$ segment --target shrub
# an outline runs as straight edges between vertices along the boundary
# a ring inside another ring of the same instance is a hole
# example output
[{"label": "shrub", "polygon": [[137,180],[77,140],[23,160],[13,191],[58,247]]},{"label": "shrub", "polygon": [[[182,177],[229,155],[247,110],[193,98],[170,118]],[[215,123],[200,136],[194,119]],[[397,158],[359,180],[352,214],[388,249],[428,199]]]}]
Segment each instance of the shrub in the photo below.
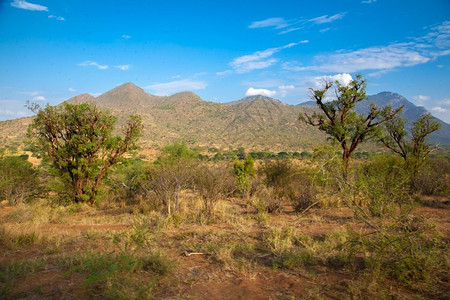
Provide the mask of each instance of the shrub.
[{"label": "shrub", "polygon": [[122,201],[129,204],[138,203],[144,198],[148,198],[149,194],[147,186],[147,174],[151,164],[142,160],[132,158],[134,159],[125,159],[121,164],[116,166],[106,180],[106,183],[109,188],[108,196],[115,202]]},{"label": "shrub", "polygon": [[271,161],[267,161],[260,167],[260,172],[265,178],[266,185],[272,188],[278,198],[283,198],[292,202],[296,212],[300,212],[319,203],[316,202],[316,190],[314,186],[311,171],[306,169],[302,169],[294,166],[291,160],[273,160]]},{"label": "shrub", "polygon": [[8,200],[12,204],[28,201],[39,195],[42,190],[39,178],[39,172],[35,169],[31,163],[27,161],[25,157],[13,156],[8,156],[6,157],[0,157],[0,200]]},{"label": "shrub", "polygon": [[392,156],[379,156],[374,159],[360,165],[358,169],[357,178],[357,184],[360,192],[364,199],[361,200],[360,204],[367,212],[371,217],[382,217],[393,213],[397,213],[396,208],[407,207],[411,205],[413,200],[410,190],[410,176],[409,171],[405,170],[404,165],[400,158]]},{"label": "shrub", "polygon": [[194,176],[194,186],[203,200],[204,208],[207,218],[210,218],[213,214],[215,206],[221,197],[230,196],[235,190],[235,181],[232,174],[227,166],[201,164],[196,168]]},{"label": "shrub", "polygon": [[233,167],[236,180],[237,184],[237,189],[241,194],[246,195],[250,192],[251,186],[251,182],[250,178],[255,174],[254,164],[254,160],[251,156],[247,156],[244,160],[235,160]]},{"label": "shrub", "polygon": [[436,158],[429,158],[424,164],[416,176],[413,177],[413,185],[416,191],[420,193],[425,195],[436,196],[450,196],[450,162],[448,159]]},{"label": "shrub", "polygon": [[182,189],[192,186],[193,175],[191,171],[193,167],[189,161],[181,160],[176,163],[161,163],[157,164],[147,172],[147,181],[145,187],[148,191],[152,191],[166,208],[167,215],[170,215],[180,209],[180,198],[179,196]]},{"label": "shrub", "polygon": [[444,279],[449,266],[446,258],[448,250],[448,246],[436,232],[434,226],[428,225],[424,219],[412,217],[403,217],[402,219],[383,228],[369,235],[357,233],[351,231],[351,236],[347,245],[347,250],[355,259],[359,254],[364,253],[366,265],[374,278],[379,280],[385,277],[390,277],[398,280],[412,287],[422,285],[430,287]]}]

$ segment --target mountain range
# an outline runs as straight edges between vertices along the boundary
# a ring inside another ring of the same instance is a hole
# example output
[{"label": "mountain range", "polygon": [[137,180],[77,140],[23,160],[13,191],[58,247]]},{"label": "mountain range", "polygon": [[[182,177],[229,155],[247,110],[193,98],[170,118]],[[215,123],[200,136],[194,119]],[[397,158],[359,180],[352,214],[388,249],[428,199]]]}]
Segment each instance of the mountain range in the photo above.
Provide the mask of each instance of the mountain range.
[{"label": "mountain range", "polygon": [[[236,101],[225,103],[217,103],[202,100],[199,96],[191,92],[183,92],[168,96],[157,96],[149,94],[132,83],[126,83],[111,90],[97,97],[87,94],[81,94],[66,101],[73,104],[91,102],[109,111],[118,117],[118,127],[121,128],[129,114],[138,114],[142,116],[144,129],[140,144],[144,147],[154,149],[178,141],[185,141],[192,145],[225,149],[242,147],[257,151],[310,151],[313,147],[323,144],[326,140],[327,136],[314,127],[306,125],[298,120],[298,115],[305,112],[311,114],[317,110],[311,101],[297,105],[288,105],[279,100],[259,95],[246,97]],[[19,146],[25,138],[26,129],[33,117],[29,117],[0,122],[0,135],[2,144],[7,145]],[[368,97],[368,101],[374,101],[377,105],[394,104],[405,104],[405,116],[409,119],[420,115],[426,110],[413,104],[397,94],[385,92]],[[442,131],[432,137],[441,144],[450,144],[450,125],[441,121],[443,125]],[[357,109],[364,110],[364,104]]]}]

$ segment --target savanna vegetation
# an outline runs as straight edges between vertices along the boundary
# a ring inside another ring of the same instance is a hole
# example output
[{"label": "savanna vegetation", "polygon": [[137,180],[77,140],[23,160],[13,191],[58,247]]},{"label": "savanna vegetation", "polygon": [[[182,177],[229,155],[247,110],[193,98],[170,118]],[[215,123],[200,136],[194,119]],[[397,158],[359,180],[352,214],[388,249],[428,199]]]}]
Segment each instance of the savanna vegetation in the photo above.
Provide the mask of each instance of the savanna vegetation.
[{"label": "savanna vegetation", "polygon": [[[373,108],[367,117],[352,112],[354,100],[364,97],[364,81],[358,76],[356,81],[347,86],[338,85],[337,102],[321,103],[325,92],[312,91],[324,114],[331,109],[330,118],[322,115],[306,116],[308,123],[322,127],[336,142],[317,147],[312,152],[254,152],[243,149],[189,148],[186,143],[175,143],[160,149],[157,160],[147,160],[139,150],[133,150],[140,128],[139,118],[132,117],[122,136],[112,137],[114,118],[90,105],[37,109],[37,117],[30,127],[30,137],[37,141],[28,149],[37,152],[31,165],[28,156],[0,154],[0,250],[0,299],[22,298],[203,299],[354,299],[389,298],[446,299],[450,296],[448,244],[449,238],[450,154],[426,141],[429,133],[437,129],[429,115],[419,119],[408,134],[403,121],[388,108]],[[388,146],[379,154],[356,152],[356,147],[370,138]],[[66,143],[56,143],[55,137]],[[103,148],[95,148],[103,141]]]}]

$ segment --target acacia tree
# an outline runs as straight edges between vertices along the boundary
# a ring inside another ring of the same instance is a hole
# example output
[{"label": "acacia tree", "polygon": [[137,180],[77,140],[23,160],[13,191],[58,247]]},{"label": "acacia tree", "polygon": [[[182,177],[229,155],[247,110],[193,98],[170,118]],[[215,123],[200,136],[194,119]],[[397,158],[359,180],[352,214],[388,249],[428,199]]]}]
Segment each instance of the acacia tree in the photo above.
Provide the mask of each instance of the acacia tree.
[{"label": "acacia tree", "polygon": [[[325,81],[325,86],[321,89],[310,89],[311,93],[311,98],[314,100],[321,111],[310,116],[308,114],[300,115],[300,119],[311,125],[315,126],[329,135],[340,144],[343,152],[342,157],[344,165],[343,176],[347,178],[350,158],[352,154],[362,142],[376,136],[381,124],[391,119],[402,110],[403,106],[394,110],[389,106],[380,108],[372,103],[367,115],[361,115],[354,111],[357,103],[366,99],[366,81],[359,73],[347,86],[338,82]],[[336,85],[335,93],[336,99],[328,102],[327,94],[334,85]]]},{"label": "acacia tree", "polygon": [[434,120],[436,119],[428,113],[426,113],[419,117],[417,121],[413,123],[410,134],[411,138],[409,140],[405,125],[406,121],[402,117],[397,116],[384,124],[385,132],[380,134],[380,141],[389,149],[403,158],[405,162],[411,169],[413,174],[416,175],[420,167],[425,161],[427,157],[436,147],[435,145],[430,143],[427,141],[430,134],[440,129],[442,125],[438,122]]},{"label": "acacia tree", "polygon": [[86,103],[75,105],[65,103],[62,105],[53,107],[48,105],[43,108],[36,104],[28,104],[28,108],[37,114],[28,129],[28,135],[39,149],[52,163],[53,168],[56,169],[72,200],[77,203],[83,202],[94,203],[100,183],[110,167],[118,162],[125,152],[135,147],[142,128],[140,116],[130,116],[125,127],[124,136],[112,136],[116,117],[98,109],[96,105]]}]

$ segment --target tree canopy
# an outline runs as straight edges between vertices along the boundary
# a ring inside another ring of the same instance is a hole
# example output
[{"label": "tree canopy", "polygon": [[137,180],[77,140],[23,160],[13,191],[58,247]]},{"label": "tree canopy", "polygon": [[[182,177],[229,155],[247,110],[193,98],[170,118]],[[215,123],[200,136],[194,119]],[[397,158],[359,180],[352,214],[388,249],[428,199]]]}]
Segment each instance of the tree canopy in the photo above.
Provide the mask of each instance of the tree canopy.
[{"label": "tree canopy", "polygon": [[[311,97],[316,103],[321,112],[310,115],[306,114],[300,115],[300,119],[311,125],[316,126],[323,131],[340,144],[343,151],[344,175],[346,178],[349,164],[349,160],[352,154],[362,142],[376,136],[379,129],[379,125],[391,119],[403,109],[401,107],[394,110],[389,106],[379,108],[375,104],[371,104],[367,115],[358,114],[355,110],[356,104],[366,99],[366,81],[359,73],[351,82],[346,85],[338,82],[325,81],[324,87],[320,89],[310,89],[311,93]],[[328,101],[328,93],[335,84],[335,100]]]},{"label": "tree canopy", "polygon": [[112,132],[117,118],[98,109],[96,105],[86,103],[75,105],[65,103],[54,107],[47,105],[44,109],[36,104],[28,104],[29,109],[37,114],[28,129],[28,135],[43,155],[51,161],[54,169],[56,169],[65,186],[70,197],[75,202],[87,202],[93,204],[101,181],[111,166],[117,163],[124,153],[135,147],[142,128],[140,116],[130,116],[124,129],[123,136],[114,136]]},{"label": "tree canopy", "polygon": [[436,148],[434,144],[428,142],[429,135],[434,132],[440,129],[442,125],[435,120],[435,118],[428,113],[421,115],[413,125],[410,131],[410,138],[405,128],[406,121],[402,117],[397,116],[384,124],[385,132],[380,134],[380,141],[389,149],[403,158],[412,169],[413,173],[416,174],[428,155]]}]

